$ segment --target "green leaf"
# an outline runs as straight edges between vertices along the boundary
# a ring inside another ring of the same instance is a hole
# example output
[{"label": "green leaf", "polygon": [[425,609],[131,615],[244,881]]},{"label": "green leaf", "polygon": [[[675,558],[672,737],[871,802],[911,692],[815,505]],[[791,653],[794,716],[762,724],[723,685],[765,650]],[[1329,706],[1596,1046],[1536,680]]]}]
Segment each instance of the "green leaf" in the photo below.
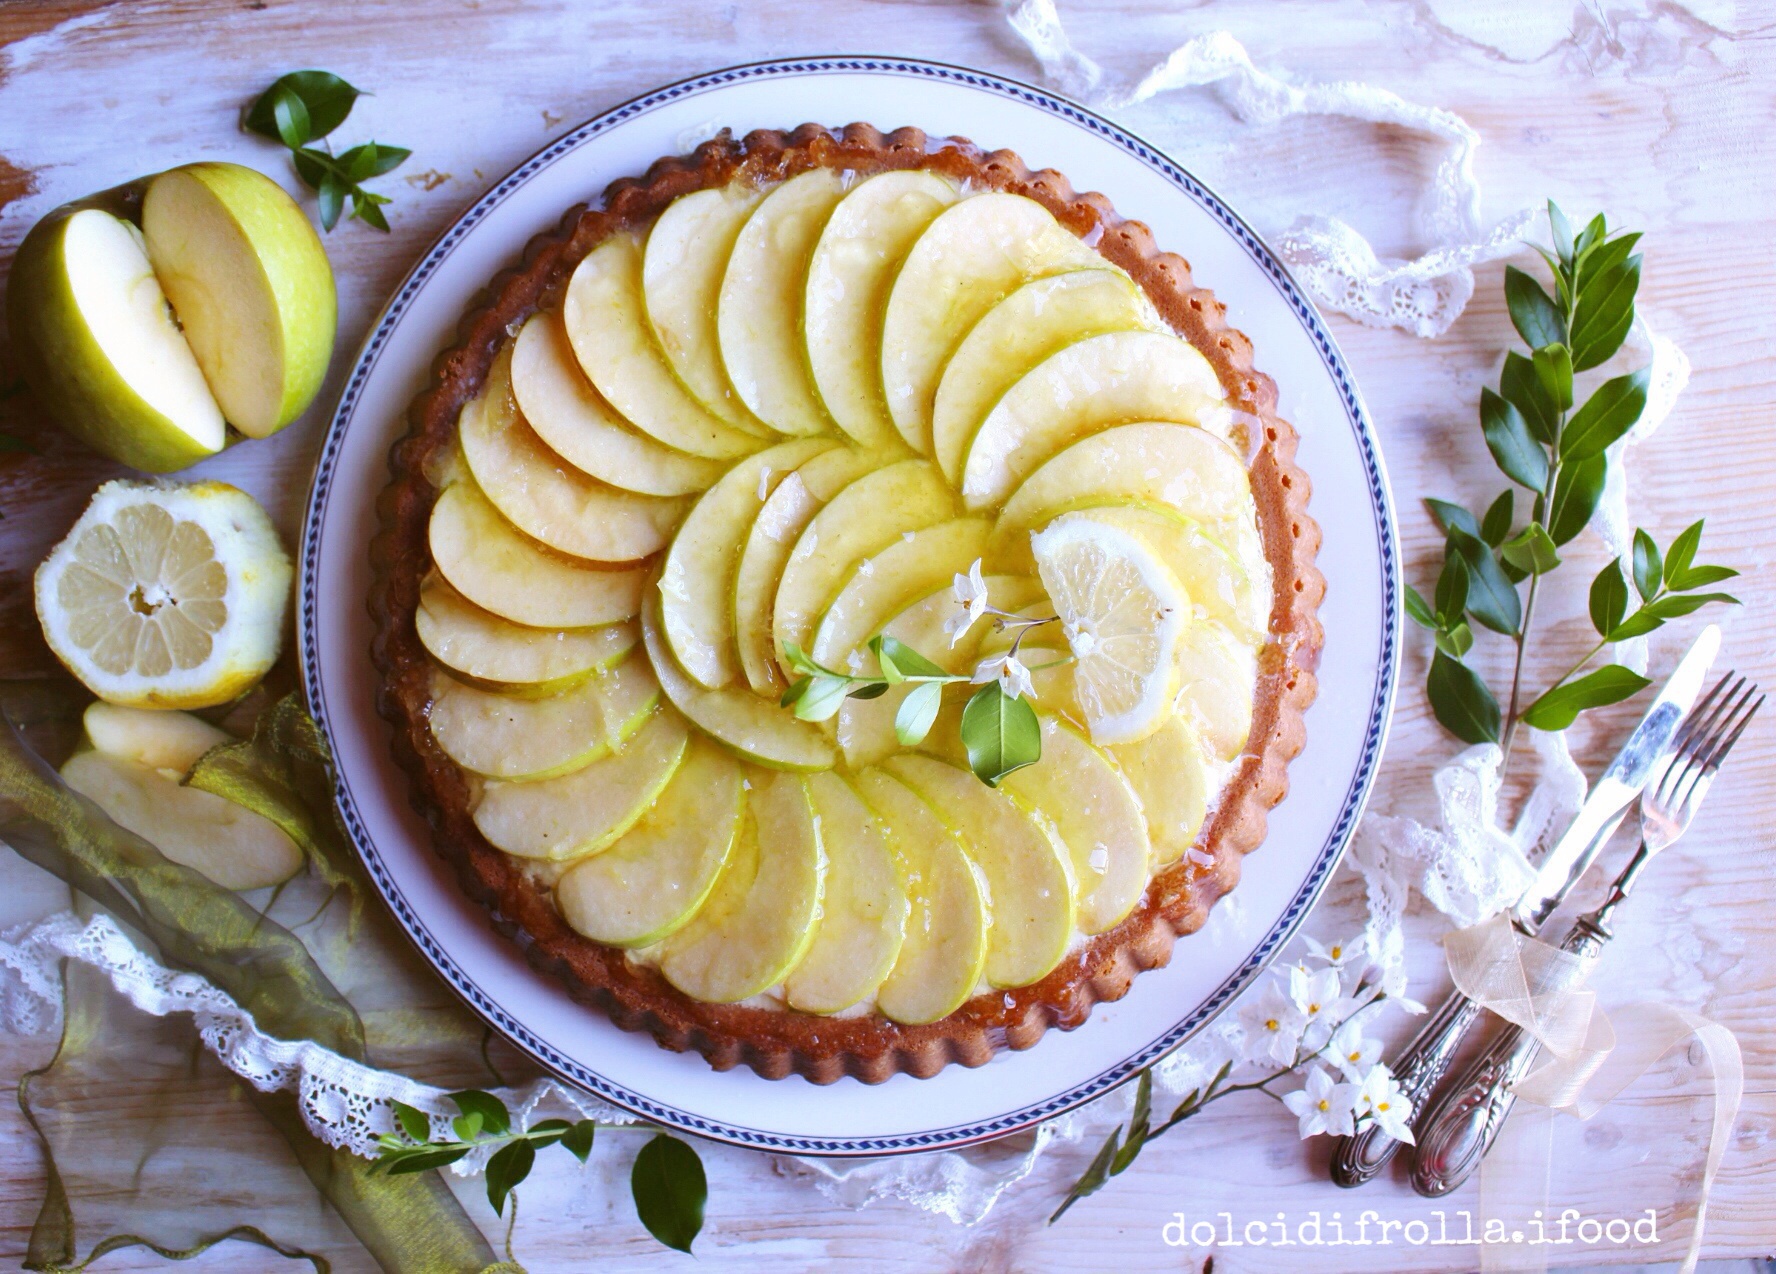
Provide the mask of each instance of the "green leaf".
[{"label": "green leaf", "polygon": [[325,151],[309,147],[305,147],[292,152],[292,160],[299,177],[312,189],[318,190],[328,173],[333,171],[333,157]]},{"label": "green leaf", "polygon": [[1480,413],[1483,432],[1489,449],[1499,468],[1514,481],[1531,490],[1539,492],[1546,488],[1548,473],[1548,457],[1541,445],[1535,441],[1523,416],[1514,405],[1490,389],[1483,388],[1481,392]]},{"label": "green leaf", "polygon": [[357,183],[388,173],[405,161],[412,154],[410,149],[380,144],[370,141],[342,152],[337,160],[352,182]]},{"label": "green leaf", "polygon": [[504,1204],[510,1192],[528,1176],[535,1162],[536,1148],[527,1140],[518,1140],[509,1143],[493,1154],[486,1165],[485,1184],[488,1199],[496,1214],[503,1215]]},{"label": "green leaf", "polygon": [[1469,573],[1463,556],[1446,550],[1444,562],[1436,588],[1436,612],[1440,622],[1438,628],[1448,628],[1460,621],[1466,610],[1470,586]]},{"label": "green leaf", "polygon": [[1040,759],[1041,751],[1040,726],[1033,708],[1027,700],[1005,696],[996,680],[985,684],[969,698],[962,715],[960,733],[972,770],[987,786],[996,786],[1007,775]]},{"label": "green leaf", "polygon": [[1481,521],[1481,538],[1492,547],[1499,547],[1509,535],[1514,516],[1514,492],[1508,487],[1488,508]]},{"label": "green leaf", "polygon": [[661,1133],[649,1140],[638,1155],[631,1171],[631,1190],[639,1218],[652,1236],[665,1246],[688,1253],[703,1224],[708,1187],[703,1166],[694,1148],[677,1139]]},{"label": "green leaf", "polygon": [[897,739],[903,747],[915,747],[925,739],[934,723],[942,702],[943,684],[935,682],[926,682],[914,686],[899,706],[895,718],[895,731]]},{"label": "green leaf", "polygon": [[793,705],[793,714],[801,720],[816,722],[828,720],[837,713],[848,693],[851,684],[847,679],[820,673],[814,677]]},{"label": "green leaf", "polygon": [[1586,256],[1576,273],[1577,285],[1581,293],[1592,286],[1600,276],[1624,262],[1642,237],[1640,233],[1636,232],[1618,236],[1594,247]]},{"label": "green leaf", "polygon": [[1424,502],[1439,527],[1445,534],[1453,530],[1460,530],[1477,539],[1482,538],[1479,524],[1471,512],[1462,506],[1428,497]]},{"label": "green leaf", "polygon": [[779,707],[790,708],[806,693],[812,683],[813,678],[809,675],[803,675],[798,677],[788,685],[779,698]]},{"label": "green leaf", "polygon": [[320,70],[305,70],[289,73],[279,78],[247,111],[243,118],[243,126],[248,130],[275,140],[281,140],[273,113],[278,95],[286,92],[296,98],[304,109],[309,121],[308,131],[303,141],[326,136],[344,121],[362,92],[337,76]]},{"label": "green leaf", "polygon": [[944,669],[901,641],[883,632],[871,641],[871,646],[879,658],[886,653],[904,677],[944,677],[948,675]]},{"label": "green leaf", "polygon": [[531,1126],[524,1135],[539,1149],[555,1144],[563,1139],[572,1129],[573,1125],[563,1119],[553,1118],[539,1121]]},{"label": "green leaf", "polygon": [[465,1142],[474,1141],[481,1132],[483,1125],[482,1117],[478,1112],[457,1116],[452,1122],[452,1128],[458,1140]]},{"label": "green leaf", "polygon": [[1571,341],[1574,371],[1583,371],[1598,366],[1615,354],[1624,341],[1633,321],[1635,300],[1640,282],[1641,257],[1630,255],[1626,260],[1603,271],[1585,285],[1579,294]]},{"label": "green leaf", "polygon": [[1617,643],[1648,634],[1663,626],[1665,621],[1649,608],[1643,606],[1604,635],[1607,641]]},{"label": "green leaf", "polygon": [[1109,1176],[1118,1175],[1132,1163],[1144,1147],[1150,1126],[1152,1081],[1150,1071],[1144,1068],[1140,1073],[1135,1101],[1123,1146],[1114,1156],[1109,1167]]},{"label": "green leaf", "polygon": [[429,1141],[431,1133],[429,1119],[424,1113],[407,1104],[395,1102],[393,1106],[395,1117],[399,1126],[409,1139],[416,1143],[425,1143]]},{"label": "green leaf", "polygon": [[1637,590],[1644,601],[1649,601],[1659,592],[1662,581],[1662,562],[1658,547],[1649,534],[1638,527],[1634,533],[1632,553],[1633,577]]},{"label": "green leaf", "polygon": [[297,94],[285,87],[275,87],[271,93],[272,119],[277,138],[292,150],[300,148],[312,138],[310,117],[307,107]]},{"label": "green leaf", "polygon": [[1049,1218],[1049,1224],[1053,1224],[1076,1202],[1097,1192],[1107,1182],[1112,1164],[1120,1149],[1122,1130],[1119,1126],[1113,1130],[1085,1172],[1075,1183],[1062,1203]]},{"label": "green leaf", "polygon": [[1552,445],[1557,427],[1559,412],[1552,396],[1542,381],[1532,360],[1514,351],[1507,353],[1500,381],[1500,394],[1521,413],[1533,437],[1543,445]]},{"label": "green leaf", "polygon": [[1470,650],[1473,644],[1472,630],[1464,620],[1450,628],[1436,633],[1434,642],[1437,649],[1452,658],[1460,659]]},{"label": "green leaf", "polygon": [[1521,599],[1514,585],[1503,573],[1490,548],[1482,541],[1459,531],[1451,531],[1445,553],[1459,553],[1468,570],[1469,580],[1466,611],[1488,628],[1505,635],[1516,635],[1521,619]]},{"label": "green leaf", "polygon": [[1607,238],[1607,223],[1603,214],[1599,213],[1593,217],[1575,241],[1575,258],[1580,261]]},{"label": "green leaf", "polygon": [[1404,589],[1404,608],[1407,615],[1412,621],[1425,628],[1434,630],[1439,627],[1436,614],[1422,596],[1413,586],[1407,585]]},{"label": "green leaf", "polygon": [[1427,681],[1428,697],[1437,720],[1456,737],[1468,743],[1496,742],[1499,737],[1501,714],[1496,699],[1476,673],[1466,665],[1439,650],[1433,657]]},{"label": "green leaf", "polygon": [[510,1118],[506,1107],[500,1099],[487,1092],[479,1090],[463,1090],[449,1094],[450,1099],[464,1115],[479,1114],[486,1129],[496,1135],[503,1135],[510,1131]]},{"label": "green leaf", "polygon": [[584,1119],[574,1124],[563,1136],[561,1144],[582,1163],[586,1162],[593,1148],[597,1127],[593,1120]]},{"label": "green leaf", "polygon": [[466,1156],[472,1148],[467,1145],[415,1151],[384,1160],[389,1175],[403,1175],[421,1172],[449,1165]]},{"label": "green leaf", "polygon": [[1702,535],[1705,519],[1699,519],[1679,533],[1672,542],[1665,556],[1664,574],[1667,585],[1674,588],[1678,586],[1676,581],[1690,569]]},{"label": "green leaf", "polygon": [[1650,375],[1649,369],[1644,368],[1625,376],[1614,378],[1601,385],[1570,419],[1562,433],[1560,451],[1563,464],[1586,460],[1599,455],[1628,431],[1639,419],[1645,406]]},{"label": "green leaf", "polygon": [[1703,587],[1737,577],[1741,573],[1733,568],[1722,565],[1703,565],[1689,568],[1669,583],[1670,588],[1681,592]]},{"label": "green leaf", "polygon": [[385,233],[390,232],[390,226],[379,206],[388,200],[355,188],[352,191],[353,217],[360,220]]},{"label": "green leaf", "polygon": [[1561,262],[1571,268],[1574,254],[1574,241],[1570,223],[1561,210],[1551,198],[1548,202],[1548,213],[1550,224],[1551,235],[1555,251]]},{"label": "green leaf", "polygon": [[1592,623],[1599,636],[1607,639],[1622,622],[1627,609],[1628,592],[1619,561],[1612,559],[1594,578],[1589,591],[1589,612]]},{"label": "green leaf", "polygon": [[1679,595],[1666,595],[1642,608],[1663,620],[1682,617],[1712,603],[1739,605],[1739,599],[1730,594],[1716,592],[1712,593],[1687,593]]},{"label": "green leaf", "polygon": [[1651,683],[1649,679],[1619,665],[1612,664],[1598,669],[1585,676],[1554,687],[1541,696],[1525,710],[1522,720],[1532,727],[1546,731],[1556,731],[1568,728],[1582,711],[1619,702],[1632,696]]},{"label": "green leaf", "polygon": [[1507,562],[1525,575],[1547,574],[1561,564],[1554,543],[1540,524],[1530,522],[1515,536],[1500,546],[1500,553]]},{"label": "green leaf", "polygon": [[1514,326],[1532,350],[1563,344],[1566,339],[1565,325],[1559,308],[1536,279],[1514,266],[1507,266],[1505,274],[1505,296]]},{"label": "green leaf", "polygon": [[886,693],[890,687],[889,683],[885,680],[868,682],[858,685],[848,691],[846,697],[851,699],[866,700],[877,698]]},{"label": "green leaf", "polygon": [[320,215],[323,229],[330,232],[338,222],[348,190],[342,181],[331,172],[323,173],[317,192]]},{"label": "green leaf", "polygon": [[1577,536],[1589,522],[1601,497],[1607,476],[1608,462],[1606,455],[1598,455],[1589,459],[1563,466],[1558,475],[1546,522],[1551,538],[1557,546],[1565,544]]},{"label": "green leaf", "polygon": [[1564,412],[1571,408],[1573,401],[1573,375],[1570,354],[1565,346],[1554,346],[1534,351],[1531,361],[1542,390],[1558,412]]}]

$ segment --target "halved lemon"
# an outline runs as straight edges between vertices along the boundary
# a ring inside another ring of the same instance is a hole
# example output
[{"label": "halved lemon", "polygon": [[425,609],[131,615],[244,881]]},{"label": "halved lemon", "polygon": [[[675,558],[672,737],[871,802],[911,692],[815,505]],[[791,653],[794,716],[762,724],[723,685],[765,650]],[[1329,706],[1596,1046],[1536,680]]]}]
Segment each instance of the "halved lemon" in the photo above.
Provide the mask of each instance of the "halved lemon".
[{"label": "halved lemon", "polygon": [[231,701],[262,677],[278,656],[293,567],[266,512],[248,493],[216,481],[176,484],[116,480],[101,486],[72,530],[40,566],[34,579],[37,613],[50,648],[95,695],[111,703],[152,708],[197,708]]},{"label": "halved lemon", "polygon": [[1158,729],[1172,711],[1178,687],[1177,647],[1191,611],[1185,589],[1150,546],[1126,530],[1071,513],[1063,516],[1032,537],[1032,553],[1073,655],[1076,694],[1094,742],[1105,745],[1138,741]]}]

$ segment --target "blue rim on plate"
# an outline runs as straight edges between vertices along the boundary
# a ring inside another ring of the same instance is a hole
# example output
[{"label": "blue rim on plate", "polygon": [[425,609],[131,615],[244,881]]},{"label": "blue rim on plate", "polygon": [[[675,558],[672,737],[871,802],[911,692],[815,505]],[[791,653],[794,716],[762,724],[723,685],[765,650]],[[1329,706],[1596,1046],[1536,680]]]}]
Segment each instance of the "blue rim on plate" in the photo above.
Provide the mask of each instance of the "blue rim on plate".
[{"label": "blue rim on plate", "polygon": [[[1060,117],[1137,157],[1215,218],[1263,271],[1309,335],[1339,395],[1361,455],[1381,558],[1382,638],[1362,751],[1335,822],[1308,874],[1280,917],[1243,963],[1191,1012],[1148,1046],[1063,1093],[983,1122],[886,1137],[824,1138],[781,1134],[715,1121],[667,1105],[616,1084],[539,1038],[511,1016],[465,973],[405,899],[380,856],[342,775],[335,801],[350,838],[399,923],[438,972],[473,1011],[547,1069],[597,1096],[656,1122],[699,1136],[750,1148],[818,1155],[880,1155],[959,1147],[1007,1135],[1069,1111],[1112,1089],[1187,1041],[1258,977],[1295,932],[1326,886],[1360,818],[1385,743],[1396,681],[1400,629],[1398,537],[1378,442],[1343,356],[1314,306],[1271,250],[1221,199],[1156,147],[1076,103],[1025,83],[963,67],[911,59],[862,56],[817,56],[736,66],[692,77],[632,99],[567,133],[520,164],[449,227],[415,264],[375,322],[359,353],[323,442],[306,505],[299,568],[298,618],[301,678],[309,709],[332,746],[336,740],[325,709],[317,636],[317,556],[338,455],[364,386],[389,338],[420,290],[465,235],[526,181],[578,146],[620,124],[679,99],[746,80],[856,72],[946,80],[1019,101]],[[362,605],[354,596],[332,604]]]}]

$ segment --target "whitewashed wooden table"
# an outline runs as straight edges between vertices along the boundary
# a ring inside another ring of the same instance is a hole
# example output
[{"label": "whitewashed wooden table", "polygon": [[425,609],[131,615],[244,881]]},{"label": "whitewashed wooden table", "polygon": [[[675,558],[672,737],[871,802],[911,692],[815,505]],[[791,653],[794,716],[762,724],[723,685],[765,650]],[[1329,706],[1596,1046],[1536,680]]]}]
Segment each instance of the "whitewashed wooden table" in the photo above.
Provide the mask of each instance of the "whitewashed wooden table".
[{"label": "whitewashed wooden table", "polygon": [[[721,65],[784,55],[847,52],[925,56],[1034,80],[1039,73],[995,6],[855,0],[462,2],[33,3],[0,4],[0,272],[37,216],[65,200],[184,161],[228,157],[292,180],[278,150],[235,131],[239,106],[286,69],[324,66],[371,90],[340,134],[411,146],[414,158],[379,186],[394,196],[388,237],[348,223],[326,240],[341,284],[341,322],[334,382],[308,417],[271,441],[239,447],[195,470],[250,487],[293,534],[315,447],[340,376],[383,299],[421,248],[514,163],[579,121],[653,86]],[[1776,5],[1729,1],[1259,0],[1202,6],[1072,1],[1061,10],[1076,41],[1115,75],[1136,74],[1189,35],[1225,27],[1264,65],[1306,79],[1360,78],[1459,113],[1485,136],[1477,162],[1489,220],[1552,195],[1578,214],[1599,209],[1648,234],[1643,309],[1694,361],[1694,379],[1671,422],[1635,455],[1630,508],[1664,542],[1696,515],[1709,515],[1706,556],[1744,569],[1744,608],[1725,617],[1726,661],[1776,686],[1776,591],[1768,587],[1776,491],[1776,193]],[[880,1270],[1202,1269],[1221,1271],[1474,1268],[1473,1248],[1392,1245],[1350,1250],[1167,1247],[1161,1230],[1180,1210],[1195,1219],[1378,1215],[1402,1222],[1434,1215],[1399,1179],[1347,1194],[1327,1184],[1322,1150],[1296,1143],[1286,1113],[1256,1097],[1225,1102],[1148,1152],[1136,1167],[1051,1229],[1042,1222],[1091,1149],[1060,1147],[978,1227],[967,1230],[898,1202],[847,1212],[766,1156],[712,1154],[710,1222],[697,1246],[702,1268],[800,1270],[849,1261]],[[1744,742],[1684,849],[1663,858],[1628,912],[1602,983],[1606,999],[1659,997],[1700,1009],[1736,1030],[1747,1057],[1747,1096],[1713,1201],[1706,1256],[1740,1260],[1776,1251],[1776,882],[1776,723],[1765,721]],[[1299,120],[1206,144],[1193,123],[1222,112],[1212,95],[1197,92],[1138,106],[1123,121],[1180,157],[1267,233],[1309,210],[1344,216],[1391,254],[1414,250],[1406,204],[1438,156],[1425,142],[1387,129]],[[1384,440],[1413,580],[1426,582],[1439,544],[1416,500],[1429,493],[1476,502],[1497,488],[1473,418],[1478,387],[1511,337],[1496,265],[1482,269],[1476,300],[1449,334],[1433,343],[1332,318]],[[1705,1072],[1686,1057],[1656,1071],[1568,1140],[1553,1203],[1608,1217],[1661,1209],[1657,1248],[1556,1249],[1556,1266],[1671,1261],[1681,1249],[1705,1139]],[[27,437],[42,454],[0,461],[0,669],[19,674],[52,666],[31,616],[28,575],[112,467],[54,433],[23,394],[0,401],[0,430]],[[618,1158],[588,1177],[541,1172],[528,1187],[518,1255],[534,1270],[654,1268],[683,1261],[653,1244],[633,1219]],[[1425,652],[1412,640],[1377,807],[1421,810],[1427,774],[1455,748],[1430,720],[1419,690]],[[0,1261],[22,1255],[40,1195],[38,1149],[13,1102],[0,1102]],[[1581,647],[1586,625],[1574,600],[1548,626],[1547,668]],[[0,1036],[0,1082],[48,1059],[49,1043]],[[1597,765],[1621,714],[1574,733],[1580,761]],[[1428,937],[1413,952],[1420,994],[1440,995],[1440,953]],[[197,1263],[217,1270],[259,1266],[259,1250],[225,1246]],[[1588,536],[1570,575],[1585,579],[1603,552]],[[155,1257],[120,1252],[99,1269],[151,1268]],[[1667,664],[1681,632],[1654,646]],[[1474,1207],[1473,1186],[1443,1207]]]}]

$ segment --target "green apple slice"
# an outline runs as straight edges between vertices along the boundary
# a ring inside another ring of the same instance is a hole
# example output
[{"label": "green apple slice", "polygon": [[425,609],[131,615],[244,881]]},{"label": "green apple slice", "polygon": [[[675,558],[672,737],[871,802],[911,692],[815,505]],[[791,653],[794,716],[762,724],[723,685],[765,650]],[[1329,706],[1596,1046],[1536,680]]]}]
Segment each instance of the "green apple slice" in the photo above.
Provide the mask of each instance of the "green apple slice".
[{"label": "green apple slice", "polygon": [[646,946],[666,938],[687,923],[704,904],[737,842],[745,805],[741,765],[708,740],[693,738],[677,771],[656,802],[627,833],[603,851],[568,868],[556,885],[555,898],[565,920],[574,930],[595,941],[626,948]]},{"label": "green apple slice", "polygon": [[816,626],[811,654],[815,661],[829,667],[844,667],[855,659],[855,670],[862,669],[865,644],[890,620],[915,601],[925,597],[959,574],[964,574],[984,553],[991,525],[984,520],[965,517],[907,532],[876,554],[859,562]]},{"label": "green apple slice", "polygon": [[513,623],[540,628],[583,628],[628,619],[638,613],[641,592],[649,568],[595,569],[580,560],[561,556],[524,536],[503,519],[470,478],[465,477],[446,486],[434,504],[428,527],[428,543],[437,571],[470,602]]},{"label": "green apple slice", "polygon": [[675,657],[692,678],[711,691],[738,679],[740,667],[735,641],[734,582],[746,536],[775,487],[801,464],[834,444],[822,439],[792,439],[743,459],[699,498],[677,531],[663,564],[660,585],[662,629]]},{"label": "green apple slice", "polygon": [[818,725],[795,718],[791,713],[739,687],[710,691],[692,681],[676,663],[660,630],[657,590],[644,597],[641,626],[646,651],[668,700],[695,725],[745,758],[776,769],[807,771],[830,769],[836,758],[835,750]]},{"label": "green apple slice", "polygon": [[899,446],[899,436],[888,413],[881,382],[882,314],[894,273],[912,244],[936,216],[960,197],[955,184],[936,174],[916,169],[877,174],[852,187],[829,217],[809,262],[803,320],[808,360],[813,380],[829,414],[848,435],[868,448]]},{"label": "green apple slice", "polygon": [[517,410],[510,383],[510,348],[502,351],[481,394],[462,409],[458,432],[469,471],[490,502],[519,530],[550,547],[574,557],[612,563],[639,560],[663,547],[688,505],[687,499],[640,495],[610,487],[570,467],[544,445]]},{"label": "green apple slice", "polygon": [[760,509],[747,535],[735,576],[733,595],[734,628],[740,663],[750,687],[774,700],[786,686],[773,644],[773,608],[784,568],[800,535],[822,506],[843,488],[872,470],[878,462],[873,454],[842,446],[814,457],[777,485]]},{"label": "green apple slice", "polygon": [[149,709],[111,704],[98,699],[85,708],[83,722],[87,738],[98,751],[154,769],[172,772],[182,778],[210,748],[237,740],[200,718],[182,711]]},{"label": "green apple slice", "polygon": [[747,427],[752,423],[723,369],[716,322],[717,309],[724,272],[737,235],[761,197],[749,184],[739,183],[690,193],[671,202],[648,231],[642,265],[642,294],[650,329],[675,373],[701,405],[726,423]]},{"label": "green apple slice", "polygon": [[293,877],[303,866],[303,851],[277,825],[244,806],[204,790],[186,786],[145,765],[100,751],[78,752],[63,765],[60,775],[70,788],[95,802],[113,821],[156,847],[166,858],[200,872],[222,888],[248,890],[278,884]]},{"label": "green apple slice", "polygon": [[1191,723],[1205,747],[1215,759],[1225,762],[1234,761],[1244,750],[1252,725],[1253,699],[1258,672],[1257,651],[1216,622],[1204,621],[1188,625],[1179,643],[1177,658],[1181,679],[1177,710]]},{"label": "green apple slice", "polygon": [[878,469],[852,482],[827,502],[802,531],[785,563],[773,605],[772,632],[774,654],[781,664],[787,645],[807,648],[814,624],[860,561],[886,548],[903,534],[952,518],[956,512],[955,496],[933,465],[923,460],[907,460]]},{"label": "green apple slice", "polygon": [[1230,415],[1213,368],[1193,346],[1168,332],[1122,331],[1086,338],[1051,355],[1020,378],[995,404],[975,433],[963,466],[960,487],[970,510],[1001,505],[1027,476],[1074,441],[1114,425],[1132,421],[1158,420],[1197,425],[1222,438],[1228,433]]},{"label": "green apple slice", "polygon": [[730,1003],[756,995],[784,981],[808,951],[820,920],[825,868],[820,836],[804,781],[793,775],[754,776],[740,843],[722,871],[709,898],[693,920],[665,941],[659,968],[668,981],[691,997],[705,1002]]},{"label": "green apple slice", "polygon": [[1005,294],[1031,278],[1104,263],[1103,258],[1060,225],[1042,205],[1017,194],[988,193],[961,200],[934,219],[909,250],[891,288],[884,312],[881,348],[883,386],[889,414],[903,439],[920,453],[931,453],[931,416],[936,390],[946,363],[967,332]]},{"label": "green apple slice", "polygon": [[1129,782],[1140,802],[1157,866],[1165,866],[1177,861],[1194,842],[1204,821],[1211,792],[1211,764],[1193,728],[1184,717],[1175,713],[1158,731],[1137,742],[1106,748]]},{"label": "green apple slice", "polygon": [[139,230],[104,209],[87,207],[56,211],[36,224],[18,249],[7,284],[7,322],[21,371],[50,415],[89,446],[128,465],[157,474],[179,470],[221,450],[227,439],[223,415],[155,277]]},{"label": "green apple slice", "polygon": [[722,475],[722,463],[672,450],[631,427],[601,397],[580,370],[558,313],[538,313],[527,320],[517,337],[512,354],[511,375],[514,397],[526,421],[548,447],[581,471],[613,487],[648,495],[673,496],[703,491]]},{"label": "green apple slice", "polygon": [[761,434],[748,427],[738,427],[713,415],[676,376],[648,326],[642,299],[642,249],[633,235],[619,232],[604,241],[583,260],[570,280],[563,307],[566,330],[580,365],[601,395],[629,422],[662,444],[688,454],[713,459],[732,459],[758,448]]},{"label": "green apple slice", "polygon": [[810,256],[828,217],[843,194],[843,180],[836,170],[820,166],[783,182],[760,202],[736,237],[721,286],[717,323],[722,361],[738,396],[757,417],[783,434],[812,435],[830,431],[831,422],[809,376],[802,333],[803,305]]},{"label": "green apple slice", "polygon": [[1118,330],[1165,330],[1151,303],[1127,275],[1104,264],[1105,268],[1075,270],[1030,281],[1005,297],[974,325],[943,369],[932,409],[933,454],[952,483],[960,484],[968,444],[997,401],[1027,372],[1058,351],[1090,336]]},{"label": "green apple slice", "polygon": [[457,674],[494,689],[538,697],[551,694],[621,660],[637,642],[637,625],[627,622],[574,630],[549,630],[519,626],[472,605],[436,574],[423,581],[415,616],[417,635],[433,657]]},{"label": "green apple slice", "polygon": [[690,736],[682,718],[669,710],[656,710],[622,748],[560,777],[526,782],[487,780],[473,814],[474,823],[492,845],[516,856],[562,862],[602,850],[627,832],[654,803],[680,765]]},{"label": "green apple slice", "polygon": [[1075,916],[1075,893],[1068,851],[1045,820],[1031,816],[1009,796],[980,782],[973,773],[930,757],[908,754],[890,759],[883,768],[917,792],[963,840],[987,883],[991,917],[985,975],[995,987],[1023,987],[1047,975],[1064,957],[1072,939]]},{"label": "green apple slice", "polygon": [[321,388],[332,353],[336,320],[336,288],[327,256],[305,213],[279,185],[257,171],[234,163],[196,163],[159,174],[149,182],[142,205],[142,227],[149,258],[190,346],[225,418],[247,437],[267,437],[299,416]]},{"label": "green apple slice", "polygon": [[905,935],[895,966],[877,990],[877,1009],[890,1019],[908,1025],[933,1022],[949,1015],[972,995],[982,979],[988,955],[989,910],[986,883],[961,842],[924,799],[889,774],[873,767],[856,775],[860,794],[881,820],[891,846],[900,860],[910,904]]},{"label": "green apple slice", "polygon": [[1048,714],[1041,720],[1042,756],[1038,762],[1014,772],[1001,781],[1001,788],[1027,808],[1050,821],[1070,853],[1077,893],[1077,921],[1082,931],[1091,935],[1109,930],[1129,914],[1146,890],[1152,869],[1153,855],[1138,796],[1112,760],[1071,726]]},{"label": "green apple slice", "polygon": [[431,733],[444,753],[460,766],[488,777],[515,780],[537,780],[569,773],[619,748],[643,725],[660,700],[660,686],[643,660],[627,659],[605,674],[592,676],[557,694],[542,698],[528,698],[483,690],[437,672],[428,720]]},{"label": "green apple slice", "polygon": [[876,991],[895,965],[903,943],[910,907],[898,864],[875,817],[850,785],[832,773],[810,775],[807,783],[827,863],[820,918],[812,944],[784,986],[789,1006],[805,1012],[828,1014],[848,1009]]}]

